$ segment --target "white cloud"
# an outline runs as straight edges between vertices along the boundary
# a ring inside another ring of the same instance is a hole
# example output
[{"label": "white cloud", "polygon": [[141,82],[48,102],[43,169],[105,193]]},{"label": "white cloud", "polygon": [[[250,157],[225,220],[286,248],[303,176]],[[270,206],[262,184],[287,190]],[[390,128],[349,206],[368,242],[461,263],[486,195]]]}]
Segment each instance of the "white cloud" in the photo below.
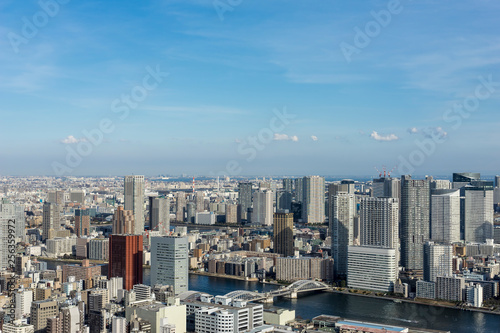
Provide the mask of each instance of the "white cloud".
[{"label": "white cloud", "polygon": [[318,141],[318,137],[313,135],[312,134],[311,139],[314,141]]},{"label": "white cloud", "polygon": [[286,134],[282,134],[276,133],[275,132],[273,140],[274,139],[276,141],[292,141],[297,142],[299,141],[298,137],[294,135],[295,136],[290,136]]},{"label": "white cloud", "polygon": [[408,132],[411,134],[415,134],[419,132],[419,130],[415,127],[408,129]]},{"label": "white cloud", "polygon": [[84,138],[82,138],[78,139],[73,136],[74,135],[70,135],[60,141],[61,143],[66,144],[74,144],[79,142],[83,142],[87,140]]},{"label": "white cloud", "polygon": [[374,131],[373,131],[370,137],[377,141],[392,141],[397,140],[400,138],[394,134],[384,135],[380,135],[378,132]]}]

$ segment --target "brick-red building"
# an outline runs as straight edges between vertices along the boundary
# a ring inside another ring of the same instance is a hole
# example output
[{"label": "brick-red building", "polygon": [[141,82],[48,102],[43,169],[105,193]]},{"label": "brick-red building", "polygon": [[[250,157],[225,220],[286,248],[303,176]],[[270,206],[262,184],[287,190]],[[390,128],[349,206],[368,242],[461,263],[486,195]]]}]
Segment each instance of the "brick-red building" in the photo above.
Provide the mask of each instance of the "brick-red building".
[{"label": "brick-red building", "polygon": [[131,290],[135,284],[142,284],[143,280],[143,235],[111,235],[109,242],[109,257],[108,278],[115,277],[122,277],[124,289]]}]

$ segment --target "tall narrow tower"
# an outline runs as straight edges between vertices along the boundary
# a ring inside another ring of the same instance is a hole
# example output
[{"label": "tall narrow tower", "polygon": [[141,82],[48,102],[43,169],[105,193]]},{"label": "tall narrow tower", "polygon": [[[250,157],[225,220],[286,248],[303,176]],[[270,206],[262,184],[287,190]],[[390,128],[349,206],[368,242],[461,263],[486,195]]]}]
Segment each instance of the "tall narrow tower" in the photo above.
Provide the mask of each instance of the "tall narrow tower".
[{"label": "tall narrow tower", "polygon": [[144,176],[131,175],[133,176],[125,176],[124,185],[124,193],[125,201],[124,210],[132,210],[134,213],[134,234],[142,234],[144,231]]}]

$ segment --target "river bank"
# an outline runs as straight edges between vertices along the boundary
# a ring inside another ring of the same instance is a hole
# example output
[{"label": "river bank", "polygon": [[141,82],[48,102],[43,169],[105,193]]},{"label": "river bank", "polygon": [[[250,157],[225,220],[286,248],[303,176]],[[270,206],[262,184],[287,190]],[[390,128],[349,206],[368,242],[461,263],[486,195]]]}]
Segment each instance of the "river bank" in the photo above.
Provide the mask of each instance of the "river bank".
[{"label": "river bank", "polygon": [[254,278],[240,277],[238,276],[221,274],[204,272],[198,271],[190,271],[189,274],[206,276],[220,278],[238,280],[242,281],[257,282],[259,281],[258,278]]},{"label": "river bank", "polygon": [[332,289],[325,290],[328,292],[342,294],[379,299],[389,300],[397,303],[402,302],[413,304],[417,304],[427,306],[438,307],[457,310],[466,311],[471,311],[489,314],[496,315],[500,315],[500,311],[493,311],[485,309],[475,308],[466,308],[460,307],[451,303],[447,303],[433,300],[425,301],[414,300],[396,297],[386,296],[381,296],[369,294],[362,294],[354,292],[342,291],[331,288]]}]

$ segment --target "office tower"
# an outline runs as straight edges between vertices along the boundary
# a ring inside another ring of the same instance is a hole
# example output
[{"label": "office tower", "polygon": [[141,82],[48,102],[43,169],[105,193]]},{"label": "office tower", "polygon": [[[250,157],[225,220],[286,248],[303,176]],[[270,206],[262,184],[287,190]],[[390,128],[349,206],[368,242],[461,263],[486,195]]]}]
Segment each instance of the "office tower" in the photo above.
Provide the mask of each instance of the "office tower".
[{"label": "office tower", "polygon": [[471,182],[480,180],[482,178],[481,177],[480,173],[472,173],[468,172],[470,173],[453,173],[453,179],[452,188],[455,189],[459,189],[465,186],[470,184]]},{"label": "office tower", "polygon": [[124,206],[118,206],[114,214],[113,219],[112,232],[117,235],[122,234],[134,234],[135,228],[134,229],[135,222],[134,215],[133,211],[129,210],[124,210]]},{"label": "office tower", "polygon": [[248,209],[252,207],[252,183],[246,182],[240,182],[238,188],[238,203],[240,206],[240,220],[248,220],[247,213]]},{"label": "office tower", "polygon": [[55,203],[53,204],[63,205],[64,203],[64,191],[58,190],[53,190],[55,191],[50,191],[48,192],[48,196],[46,202]]},{"label": "office tower", "polygon": [[43,211],[42,230],[43,234],[42,235],[43,240],[49,239],[50,231],[53,230],[60,230],[60,207],[58,204],[47,202],[45,202],[43,206]]},{"label": "office tower", "polygon": [[300,203],[302,203],[304,200],[304,179],[302,178],[298,178],[294,180],[294,189],[295,187],[294,198],[295,202]]},{"label": "office tower", "polygon": [[276,201],[277,211],[282,211],[282,212],[286,211],[290,212],[291,211],[292,203],[292,193],[287,191],[281,190],[276,193]]},{"label": "office tower", "polygon": [[372,197],[386,197],[397,198],[400,202],[401,194],[401,187],[400,180],[396,178],[385,177],[381,178],[375,179],[373,181],[372,193]]},{"label": "office tower", "polygon": [[109,255],[108,278],[119,277],[123,277],[123,287],[127,290],[131,290],[135,284],[141,284],[143,281],[143,235],[110,235],[109,246],[110,246]]},{"label": "office tower", "polygon": [[153,237],[151,241],[151,260],[152,264],[151,271],[151,285],[161,284],[174,286],[173,287],[175,295],[188,291],[188,271],[189,267],[188,256],[188,242],[186,237],[181,237],[165,236],[163,237]]},{"label": "office tower", "polygon": [[452,189],[452,183],[448,180],[434,180],[434,179],[430,181],[430,184],[431,190],[448,190]]},{"label": "office tower", "polygon": [[471,185],[467,185],[461,189],[461,193],[463,193],[464,201],[463,219],[464,223],[464,238],[466,242],[475,242],[484,243],[488,239],[493,239],[494,210],[493,201],[493,182],[485,181],[472,181]]},{"label": "office tower", "polygon": [[325,220],[325,182],[324,177],[316,176],[303,177],[303,192],[304,200],[302,206],[302,216],[303,222],[308,223],[323,223]]},{"label": "office tower", "polygon": [[401,178],[401,238],[401,265],[408,270],[423,270],[423,247],[430,237],[430,189],[428,180],[413,180],[410,176],[406,175]]},{"label": "office tower", "polygon": [[90,213],[88,209],[76,209],[75,212],[75,232],[77,236],[77,237],[86,236],[90,235]]},{"label": "office tower", "polygon": [[495,178],[495,187],[500,187],[500,176],[498,175],[496,175]]},{"label": "office tower", "polygon": [[347,284],[349,288],[371,290],[382,292],[393,292],[398,276],[398,267],[396,259],[396,250],[378,247],[362,246],[348,246],[348,261]]},{"label": "office tower", "polygon": [[124,210],[132,210],[134,214],[134,229],[133,233],[138,235],[144,233],[144,190],[145,192],[144,183],[144,176],[125,176],[124,183],[124,195],[125,199]]},{"label": "office tower", "polygon": [[460,191],[456,189],[455,190],[438,189],[440,190],[432,190],[431,205],[431,240],[435,242],[449,244],[461,241],[460,240]]},{"label": "office tower", "polygon": [[274,222],[273,226],[274,236],[274,252],[282,255],[285,257],[294,256],[293,237],[293,213],[274,213]]},{"label": "office tower", "polygon": [[196,204],[193,202],[188,202],[186,205],[186,218],[187,223],[195,223],[196,211]]},{"label": "office tower", "polygon": [[176,221],[179,222],[184,222],[184,211],[186,207],[186,197],[184,192],[177,192],[176,199]]},{"label": "office tower", "polygon": [[452,272],[453,249],[452,245],[437,244],[433,242],[427,242],[424,246],[424,280],[431,282],[436,282],[438,276],[452,276],[453,270]]},{"label": "office tower", "polygon": [[399,203],[397,198],[368,197],[361,199],[360,210],[360,228],[361,240],[360,242],[362,246],[377,246],[385,248],[391,248],[396,250],[397,259],[399,260]]},{"label": "office tower", "polygon": [[225,214],[226,220],[225,222],[229,224],[236,224],[237,222],[237,211],[238,213],[237,205],[235,204],[226,204]]},{"label": "office tower", "polygon": [[333,197],[332,214],[333,218],[331,222],[332,248],[332,254],[334,261],[334,272],[336,276],[343,277],[347,276],[348,246],[353,245],[354,237],[354,222],[355,202],[355,198],[353,194],[350,194],[341,192]]},{"label": "office tower", "polygon": [[195,196],[196,210],[196,212],[204,212],[205,210],[205,197],[203,192],[199,191],[197,191]]},{"label": "office tower", "polygon": [[273,192],[270,190],[260,190],[253,193],[253,210],[251,223],[258,224],[268,226],[272,225],[273,219]]},{"label": "office tower", "polygon": [[150,230],[156,231],[160,231],[162,235],[169,233],[170,229],[170,202],[168,198],[160,197],[149,197],[149,216]]},{"label": "office tower", "polygon": [[59,313],[58,305],[56,300],[46,300],[42,301],[36,301],[32,302],[30,320],[30,322],[34,327],[35,332],[44,332],[47,326],[47,319],[54,317]]}]

